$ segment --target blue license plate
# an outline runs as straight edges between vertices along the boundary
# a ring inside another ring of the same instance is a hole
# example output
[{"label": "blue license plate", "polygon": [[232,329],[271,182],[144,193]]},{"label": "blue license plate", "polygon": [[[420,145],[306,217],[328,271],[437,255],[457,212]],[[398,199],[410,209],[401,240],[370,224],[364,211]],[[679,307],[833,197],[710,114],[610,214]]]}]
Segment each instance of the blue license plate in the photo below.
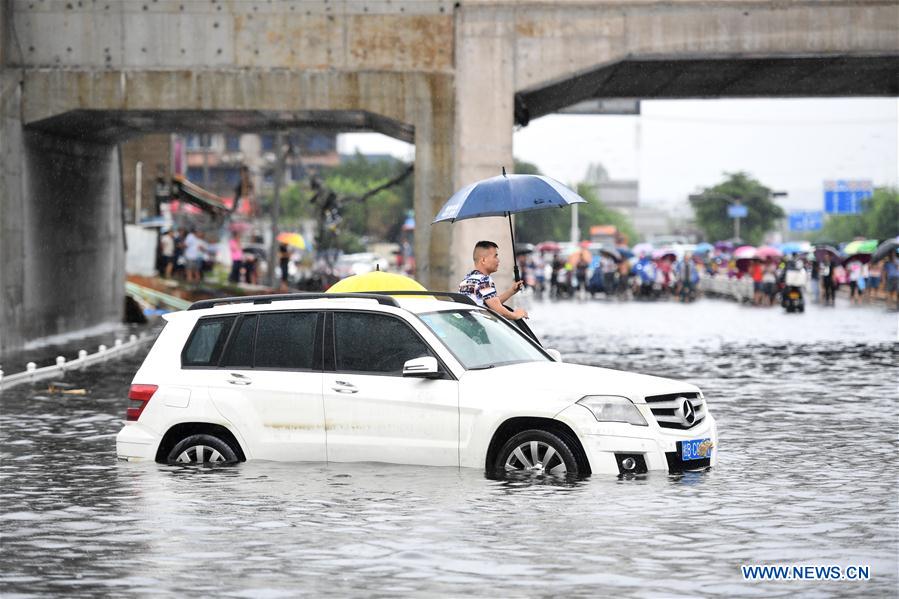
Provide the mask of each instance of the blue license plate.
[{"label": "blue license plate", "polygon": [[682,452],[681,456],[683,461],[688,461],[711,458],[713,444],[709,438],[685,441],[681,442]]}]

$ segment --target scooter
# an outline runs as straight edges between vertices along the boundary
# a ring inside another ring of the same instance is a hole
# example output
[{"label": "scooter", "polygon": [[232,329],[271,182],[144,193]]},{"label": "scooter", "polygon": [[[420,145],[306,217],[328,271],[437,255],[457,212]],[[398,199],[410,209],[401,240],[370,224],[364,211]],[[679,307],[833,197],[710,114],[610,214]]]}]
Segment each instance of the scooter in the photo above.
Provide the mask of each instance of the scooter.
[{"label": "scooter", "polygon": [[804,313],[804,300],[801,287],[795,286],[785,286],[782,292],[782,299],[781,303],[783,307],[788,313],[797,312]]},{"label": "scooter", "polygon": [[807,277],[805,269],[797,262],[793,262],[787,268],[784,278],[784,287],[781,294],[781,303],[783,307],[788,313],[797,312],[804,313],[804,299],[802,290],[806,283]]}]

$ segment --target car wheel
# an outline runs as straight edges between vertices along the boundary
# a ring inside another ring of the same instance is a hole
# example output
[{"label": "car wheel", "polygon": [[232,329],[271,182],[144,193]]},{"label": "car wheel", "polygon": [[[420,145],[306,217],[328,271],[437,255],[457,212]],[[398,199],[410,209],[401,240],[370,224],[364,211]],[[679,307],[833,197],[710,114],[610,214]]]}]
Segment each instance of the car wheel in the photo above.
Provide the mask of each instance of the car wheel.
[{"label": "car wheel", "polygon": [[196,434],[187,437],[178,442],[170,451],[166,461],[171,464],[198,463],[232,463],[238,461],[235,451],[228,443],[217,437],[207,434]]},{"label": "car wheel", "polygon": [[577,461],[568,443],[558,436],[550,432],[539,430],[528,430],[517,434],[508,440],[499,451],[493,468],[497,473],[524,472],[529,472],[537,474],[549,474],[562,476],[579,474]]}]

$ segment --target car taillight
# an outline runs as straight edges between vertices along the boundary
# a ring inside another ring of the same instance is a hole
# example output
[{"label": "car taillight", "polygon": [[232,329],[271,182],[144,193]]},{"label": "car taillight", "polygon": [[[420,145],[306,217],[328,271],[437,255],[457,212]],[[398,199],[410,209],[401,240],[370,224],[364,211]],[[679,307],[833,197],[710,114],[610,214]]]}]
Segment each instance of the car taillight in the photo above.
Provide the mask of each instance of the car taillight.
[{"label": "car taillight", "polygon": [[137,421],[146,406],[159,386],[153,385],[147,385],[135,384],[130,387],[128,398],[131,402],[126,411],[126,421]]}]

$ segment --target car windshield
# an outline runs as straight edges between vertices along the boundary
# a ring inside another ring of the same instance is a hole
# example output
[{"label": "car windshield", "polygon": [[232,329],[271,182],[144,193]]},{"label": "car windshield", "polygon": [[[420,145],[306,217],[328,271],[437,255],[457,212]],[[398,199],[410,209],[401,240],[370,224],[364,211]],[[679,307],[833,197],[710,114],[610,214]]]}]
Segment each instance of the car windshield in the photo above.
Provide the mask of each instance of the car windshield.
[{"label": "car windshield", "polygon": [[427,313],[418,315],[422,320],[447,347],[467,370],[480,369],[516,363],[538,361],[551,361],[548,357],[526,340],[498,317],[488,312],[479,310],[460,310]]}]

